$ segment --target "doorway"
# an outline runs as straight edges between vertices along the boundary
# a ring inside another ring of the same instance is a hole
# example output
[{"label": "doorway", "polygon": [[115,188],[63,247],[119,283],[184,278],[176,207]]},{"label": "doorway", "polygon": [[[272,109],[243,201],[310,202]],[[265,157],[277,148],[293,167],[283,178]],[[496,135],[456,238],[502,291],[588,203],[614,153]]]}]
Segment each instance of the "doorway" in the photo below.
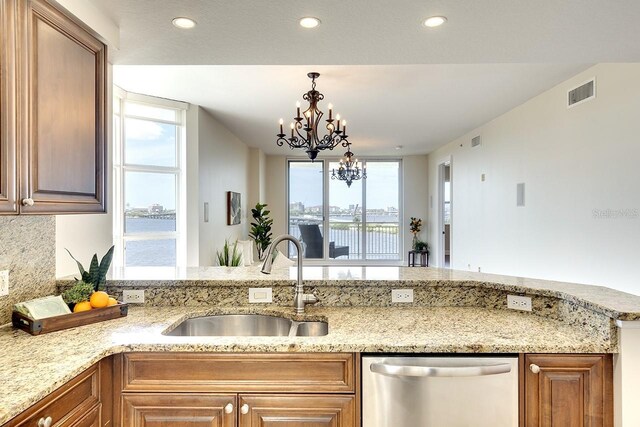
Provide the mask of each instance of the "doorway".
[{"label": "doorway", "polygon": [[452,253],[451,249],[452,237],[452,171],[451,160],[440,164],[439,170],[439,226],[440,237],[439,266],[443,268],[451,268],[452,258],[451,260]]}]

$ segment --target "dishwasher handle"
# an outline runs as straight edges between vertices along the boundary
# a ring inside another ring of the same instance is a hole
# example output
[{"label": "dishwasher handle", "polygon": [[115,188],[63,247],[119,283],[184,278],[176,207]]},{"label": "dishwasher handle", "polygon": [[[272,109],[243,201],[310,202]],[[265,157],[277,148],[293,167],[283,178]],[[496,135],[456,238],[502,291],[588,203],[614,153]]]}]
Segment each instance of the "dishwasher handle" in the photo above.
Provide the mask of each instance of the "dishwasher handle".
[{"label": "dishwasher handle", "polygon": [[380,363],[372,363],[370,367],[371,372],[396,377],[465,377],[482,376],[502,374],[511,372],[511,363],[504,363],[492,365],[468,366],[452,366],[448,367],[436,366],[421,366],[399,365]]}]

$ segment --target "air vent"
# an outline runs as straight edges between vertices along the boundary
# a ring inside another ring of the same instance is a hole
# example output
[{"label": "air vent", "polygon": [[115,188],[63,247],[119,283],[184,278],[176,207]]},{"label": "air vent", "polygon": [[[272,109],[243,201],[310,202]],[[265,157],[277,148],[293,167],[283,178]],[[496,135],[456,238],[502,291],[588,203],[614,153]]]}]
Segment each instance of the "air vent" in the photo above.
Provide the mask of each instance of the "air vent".
[{"label": "air vent", "polygon": [[476,147],[480,145],[481,143],[481,137],[479,136],[475,136],[477,137],[472,138],[471,143],[471,147]]},{"label": "air vent", "polygon": [[569,108],[592,99],[596,97],[595,77],[587,82],[575,88],[568,91],[568,102],[567,107]]}]

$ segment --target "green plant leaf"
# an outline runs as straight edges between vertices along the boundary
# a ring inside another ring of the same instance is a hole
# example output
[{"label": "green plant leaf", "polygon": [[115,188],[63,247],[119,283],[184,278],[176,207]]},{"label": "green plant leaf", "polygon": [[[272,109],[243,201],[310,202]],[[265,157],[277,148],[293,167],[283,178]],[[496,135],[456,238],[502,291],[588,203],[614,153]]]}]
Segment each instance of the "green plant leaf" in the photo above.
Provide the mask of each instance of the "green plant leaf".
[{"label": "green plant leaf", "polygon": [[99,278],[99,264],[97,256],[97,254],[94,254],[91,260],[91,262],[89,272],[91,279],[89,283],[93,283],[95,290],[98,290]]},{"label": "green plant leaf", "polygon": [[112,261],[115,246],[111,246],[111,247],[103,257],[99,265],[99,276],[97,285],[101,290],[106,284],[106,276]]},{"label": "green plant leaf", "polygon": [[82,276],[84,276],[85,270],[81,263],[75,258],[67,248],[65,248],[65,249],[73,260],[77,263],[78,268],[81,275]]}]

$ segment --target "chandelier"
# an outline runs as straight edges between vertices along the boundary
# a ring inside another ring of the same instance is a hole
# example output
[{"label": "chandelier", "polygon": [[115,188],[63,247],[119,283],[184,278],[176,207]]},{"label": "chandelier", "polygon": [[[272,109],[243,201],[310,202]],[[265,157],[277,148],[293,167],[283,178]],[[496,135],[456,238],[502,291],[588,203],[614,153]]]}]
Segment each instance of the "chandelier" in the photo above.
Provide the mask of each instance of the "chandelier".
[{"label": "chandelier", "polygon": [[338,170],[334,169],[332,171],[331,179],[336,179],[346,181],[347,186],[350,187],[353,181],[367,178],[366,169],[366,165],[365,163],[361,169],[357,159],[353,160],[354,153],[350,149],[350,142],[346,142],[342,145],[348,148],[344,154],[344,158],[340,161]]},{"label": "chandelier", "polygon": [[[339,114],[333,119],[333,106],[328,104],[328,118],[322,123],[323,112],[318,109],[318,102],[324,100],[324,95],[316,90],[316,79],[321,75],[316,72],[311,72],[306,75],[312,80],[312,89],[303,95],[303,99],[309,102],[309,106],[301,115],[300,102],[296,102],[297,113],[290,125],[290,137],[286,136],[283,129],[284,120],[280,118],[280,132],[277,136],[277,145],[281,147],[286,143],[291,149],[303,148],[312,162],[321,150],[332,150],[339,144],[348,143],[346,129],[346,120],[341,120]],[[319,136],[319,132],[325,133]]]}]

